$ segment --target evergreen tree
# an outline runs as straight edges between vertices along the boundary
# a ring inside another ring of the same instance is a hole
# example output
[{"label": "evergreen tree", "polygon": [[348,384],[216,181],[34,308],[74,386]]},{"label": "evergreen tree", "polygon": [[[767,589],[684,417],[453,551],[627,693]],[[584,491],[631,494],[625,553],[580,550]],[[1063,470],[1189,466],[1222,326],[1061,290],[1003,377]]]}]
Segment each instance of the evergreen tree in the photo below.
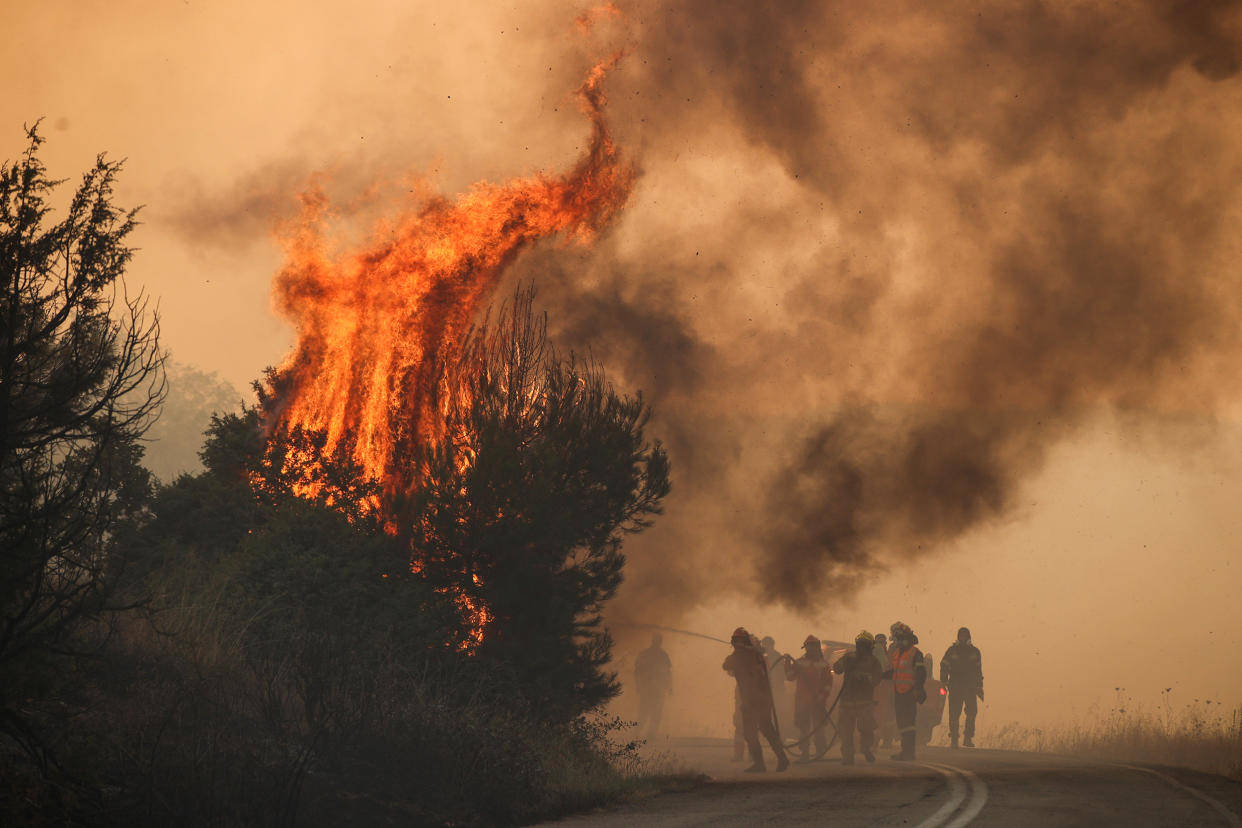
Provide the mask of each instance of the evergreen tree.
[{"label": "evergreen tree", "polygon": [[515,689],[542,717],[565,721],[617,694],[615,675],[606,671],[612,641],[601,625],[600,611],[622,581],[624,535],[646,528],[669,490],[668,457],[658,442],[649,444],[643,434],[650,412],[642,398],[616,394],[598,365],[559,355],[547,341],[545,316],[533,312],[531,292],[519,292],[494,325],[483,325],[471,337],[445,378],[445,438],[416,459],[422,470],[415,492],[392,507],[409,529],[415,565],[432,584],[458,597],[467,624],[485,622],[478,656],[497,662],[513,679]]},{"label": "evergreen tree", "polygon": [[118,566],[109,546],[120,526],[141,516],[152,481],[139,464],[142,452],[139,442],[157,414],[164,393],[163,356],[158,345],[158,321],[143,296],[128,294],[122,277],[133,253],[125,241],[135,226],[135,210],[122,210],[113,204],[113,184],[122,166],[100,156],[73,193],[62,220],[51,224],[48,200],[61,182],[49,179],[38,153],[42,141],[36,126],[27,131],[28,146],[21,158],[0,168],[0,677],[0,717],[5,731],[33,749],[37,741],[15,704],[55,673],[56,657],[77,655],[90,648],[91,623],[120,608],[113,599]]}]

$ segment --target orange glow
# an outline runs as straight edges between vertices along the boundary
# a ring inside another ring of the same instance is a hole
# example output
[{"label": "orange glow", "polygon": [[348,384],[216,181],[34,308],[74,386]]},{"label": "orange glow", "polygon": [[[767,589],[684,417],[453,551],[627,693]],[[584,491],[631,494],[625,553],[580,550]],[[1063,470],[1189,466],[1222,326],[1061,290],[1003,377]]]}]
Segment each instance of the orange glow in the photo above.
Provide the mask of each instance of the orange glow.
[{"label": "orange glow", "polygon": [[[459,591],[454,597],[454,601],[462,615],[470,620],[466,638],[459,647],[464,650],[472,650],[483,642],[488,627],[492,622],[494,617],[490,610],[479,600]],[[481,586],[481,580],[478,575],[474,573],[471,577],[473,583],[477,586]]]},{"label": "orange glow", "polygon": [[333,254],[322,232],[329,211],[324,195],[316,190],[304,195],[301,225],[285,242],[288,257],[276,282],[277,305],[298,327],[298,346],[277,372],[278,405],[276,425],[326,432],[329,454],[350,434],[355,438],[354,455],[364,470],[391,492],[407,491],[412,484],[409,451],[438,438],[435,369],[467,332],[478,311],[490,300],[505,268],[523,248],[542,237],[561,232],[570,240],[587,244],[627,200],[634,180],[634,169],[622,159],[604,123],[602,80],[620,57],[619,53],[593,67],[577,94],[592,125],[592,140],[585,154],[565,177],[535,175],[500,186],[480,181],[455,201],[437,199],[380,226],[365,249]]},{"label": "orange glow", "polygon": [[610,1],[580,14],[575,20],[575,24],[580,34],[586,35],[591,33],[595,25],[600,21],[608,18],[619,19],[622,15],[619,9]]},{"label": "orange glow", "polygon": [[[440,197],[378,226],[363,249],[334,252],[324,236],[330,213],[326,197],[317,188],[303,195],[301,222],[285,239],[286,260],[274,287],[279,308],[296,324],[299,342],[273,378],[272,428],[326,433],[325,456],[350,445],[357,463],[390,494],[409,491],[416,482],[411,458],[416,450],[441,438],[437,372],[463,339],[481,308],[488,303],[506,267],[524,247],[543,237],[562,232],[568,242],[589,243],[627,201],[636,174],[617,149],[604,123],[602,81],[622,56],[618,53],[594,66],[577,92],[579,101],[593,128],[590,145],[571,171],[560,177],[538,174],[499,186],[480,181],[453,202]],[[479,645],[494,616],[479,598],[457,588],[445,590],[468,623],[464,650]],[[293,470],[299,495],[322,495],[311,458],[285,458],[306,468]],[[385,532],[400,534],[394,516],[386,516]],[[417,576],[423,568],[415,549],[410,571]]]}]

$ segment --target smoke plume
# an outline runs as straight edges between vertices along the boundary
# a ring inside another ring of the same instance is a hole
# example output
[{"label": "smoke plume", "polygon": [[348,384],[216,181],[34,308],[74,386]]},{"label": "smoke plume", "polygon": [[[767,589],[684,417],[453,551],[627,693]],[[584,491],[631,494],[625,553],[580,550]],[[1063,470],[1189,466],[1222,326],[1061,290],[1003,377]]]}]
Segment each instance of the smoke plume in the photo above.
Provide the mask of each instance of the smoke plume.
[{"label": "smoke plume", "polygon": [[616,99],[633,112],[618,122],[642,125],[627,140],[643,147],[647,174],[615,242],[587,272],[552,279],[563,335],[652,393],[660,428],[672,435],[677,487],[665,527],[634,546],[622,613],[662,601],[669,613],[723,588],[804,610],[846,595],[883,570],[943,548],[971,529],[1014,513],[1023,482],[1040,469],[1049,449],[1104,410],[1211,415],[1237,403],[1238,275],[1234,265],[1242,152],[1231,136],[1238,123],[1242,21],[1239,2],[1106,4],[1030,2],[857,4],[713,2],[633,6],[640,65]]},{"label": "smoke plume", "polygon": [[[547,61],[547,89],[538,90],[541,138],[556,139],[551,105],[583,70],[583,55],[605,42],[624,44],[628,54],[606,85],[616,142],[638,165],[638,183],[614,227],[588,250],[542,243],[516,259],[504,278],[536,281],[560,345],[594,354],[621,388],[642,390],[657,412],[650,431],[669,445],[676,478],[663,520],[627,545],[629,566],[616,614],[665,622],[722,590],[802,609],[847,595],[878,573],[945,548],[971,530],[1014,514],[1025,482],[1041,468],[1050,450],[1104,411],[1221,416],[1239,405],[1238,221],[1242,214],[1242,77],[1242,2],[1149,0],[1124,4],[1019,0],[985,3],[634,0],[592,20],[589,43],[547,22],[564,10],[534,7],[502,28]],[[486,175],[529,172],[535,140],[504,150],[489,131],[455,146],[418,131],[409,140],[436,147],[445,167],[470,175],[474,142],[488,150]]]}]

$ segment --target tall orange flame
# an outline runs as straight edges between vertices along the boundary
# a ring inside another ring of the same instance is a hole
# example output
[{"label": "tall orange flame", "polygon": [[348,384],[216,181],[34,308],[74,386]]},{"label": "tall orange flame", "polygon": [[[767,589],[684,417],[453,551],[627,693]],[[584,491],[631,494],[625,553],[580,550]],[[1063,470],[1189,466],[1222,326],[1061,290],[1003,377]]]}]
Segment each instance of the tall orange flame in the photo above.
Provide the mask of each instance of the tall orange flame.
[{"label": "tall orange flame", "polygon": [[352,435],[357,462],[390,491],[406,491],[412,483],[407,465],[397,461],[406,451],[436,438],[435,374],[439,360],[464,336],[481,307],[491,298],[504,270],[522,248],[540,238],[560,231],[585,244],[613,217],[631,193],[635,171],[620,155],[604,123],[602,81],[621,56],[617,54],[593,67],[577,94],[593,128],[589,149],[566,176],[556,178],[541,174],[497,186],[480,181],[453,202],[440,198],[379,227],[367,247],[333,256],[321,232],[328,205],[321,192],[306,194],[300,228],[286,241],[287,259],[275,284],[279,308],[297,324],[297,348],[276,372],[277,425],[327,432],[327,452]]},{"label": "tall orange flame", "polygon": [[[275,283],[278,305],[297,324],[298,346],[271,379],[273,426],[326,434],[325,456],[349,450],[365,473],[391,493],[408,491],[415,482],[408,453],[438,438],[436,386],[439,367],[467,333],[479,310],[491,297],[505,269],[522,248],[540,238],[560,231],[582,243],[589,242],[626,202],[633,185],[634,169],[623,160],[604,123],[602,81],[622,55],[618,54],[594,66],[577,93],[592,126],[591,144],[572,170],[561,178],[539,175],[496,186],[481,181],[454,202],[439,198],[376,229],[371,242],[362,249],[333,256],[322,232],[329,205],[321,192],[306,193],[301,224],[286,241],[287,260]],[[466,639],[458,644],[469,651],[480,644],[493,615],[473,591],[483,585],[474,574],[471,583],[443,588],[466,620]],[[320,492],[323,485],[303,475],[303,494]],[[313,457],[297,455],[290,462],[314,469]],[[410,571],[422,571],[415,554]]]}]

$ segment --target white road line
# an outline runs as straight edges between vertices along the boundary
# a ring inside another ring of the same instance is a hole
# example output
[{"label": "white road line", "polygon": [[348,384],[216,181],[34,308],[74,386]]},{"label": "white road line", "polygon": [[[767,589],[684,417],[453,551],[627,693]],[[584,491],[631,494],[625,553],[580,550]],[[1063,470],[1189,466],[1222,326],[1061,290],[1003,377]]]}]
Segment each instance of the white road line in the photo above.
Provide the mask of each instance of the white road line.
[{"label": "white road line", "polygon": [[975,819],[986,803],[988,798],[988,789],[982,779],[972,772],[963,768],[953,768],[966,777],[971,787],[972,795],[966,805],[953,821],[947,824],[945,828],[963,828]]},{"label": "white road line", "polygon": [[917,764],[935,771],[944,777],[950,790],[950,798],[938,810],[925,820],[917,825],[916,828],[938,828],[955,812],[965,799],[967,792],[967,788],[958,775],[949,768],[924,762],[920,762]]},{"label": "white road line", "polygon": [[[938,828],[942,825],[946,828],[963,828],[975,819],[986,803],[988,796],[987,786],[977,775],[970,771],[955,766],[923,762],[917,763],[939,773],[947,780],[950,790],[950,799],[930,817],[919,824],[916,828]],[[967,788],[965,783],[969,783],[969,798]]]},{"label": "white road line", "polygon": [[1149,768],[1121,764],[1120,767],[1149,774],[1159,778],[1168,784],[1193,796],[1206,803],[1219,813],[1226,823],[1233,828],[1242,828],[1242,820],[1221,802],[1196,789],[1186,785],[1165,774]]}]

